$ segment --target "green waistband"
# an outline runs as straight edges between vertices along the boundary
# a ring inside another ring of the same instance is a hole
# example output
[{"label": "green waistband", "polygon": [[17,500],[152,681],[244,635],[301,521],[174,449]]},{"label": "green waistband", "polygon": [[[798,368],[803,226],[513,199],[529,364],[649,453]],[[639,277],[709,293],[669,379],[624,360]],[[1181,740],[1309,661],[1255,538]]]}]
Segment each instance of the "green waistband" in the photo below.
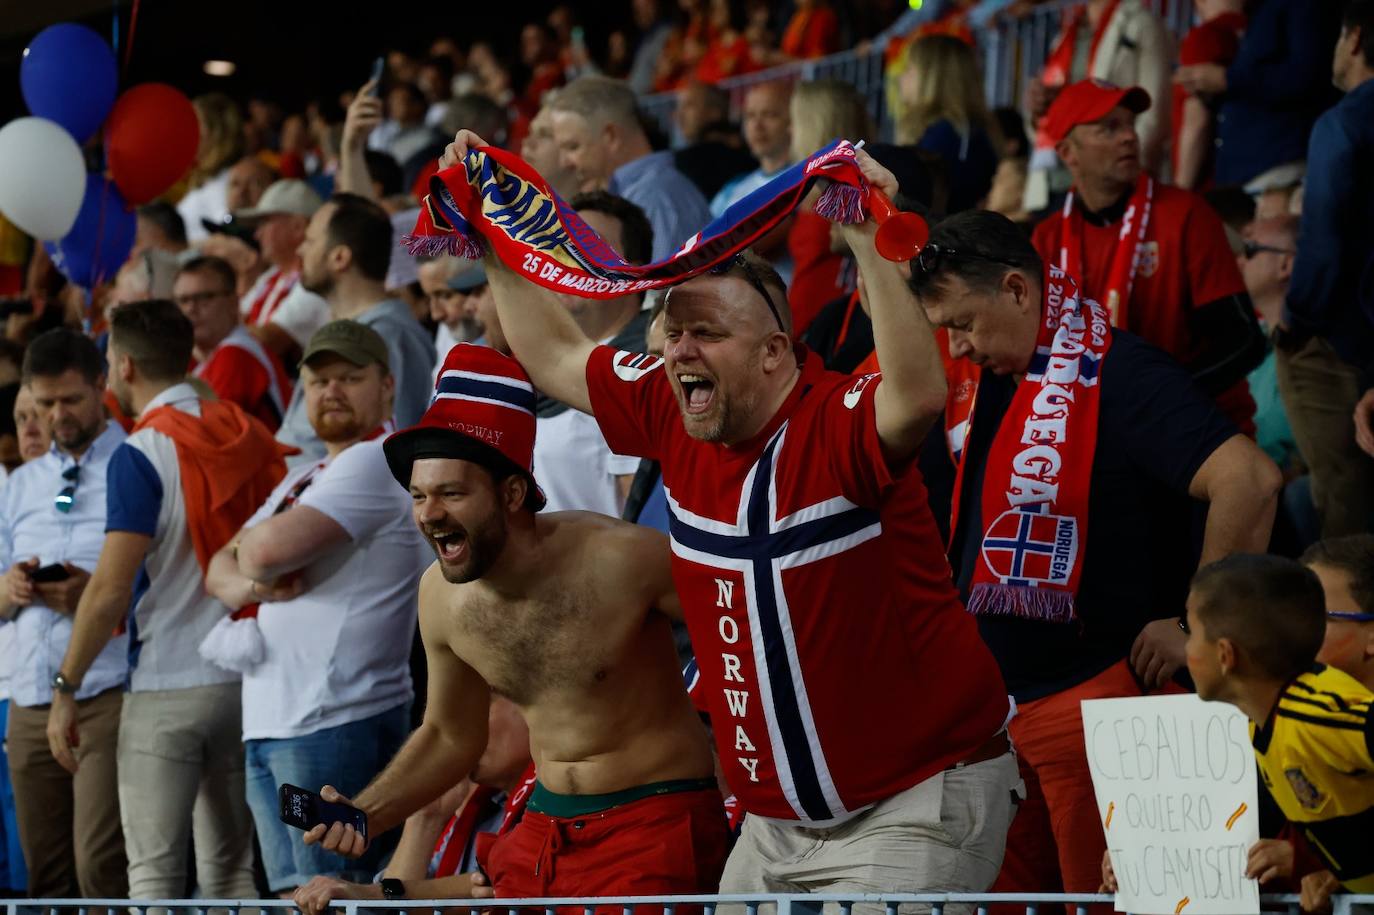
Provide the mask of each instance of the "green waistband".
[{"label": "green waistband", "polygon": [[698,778],[661,781],[637,786],[612,793],[589,795],[567,795],[555,793],[549,790],[540,782],[536,782],[527,804],[529,810],[553,817],[564,818],[591,815],[649,797],[684,792],[717,788],[715,778]]}]

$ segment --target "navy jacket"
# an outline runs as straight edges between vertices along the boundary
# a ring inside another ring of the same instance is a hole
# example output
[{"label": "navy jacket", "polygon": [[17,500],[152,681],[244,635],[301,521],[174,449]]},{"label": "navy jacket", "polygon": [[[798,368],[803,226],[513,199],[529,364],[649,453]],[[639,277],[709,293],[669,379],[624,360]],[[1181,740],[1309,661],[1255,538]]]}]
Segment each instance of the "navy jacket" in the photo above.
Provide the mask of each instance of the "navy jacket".
[{"label": "navy jacket", "polygon": [[1227,88],[1222,97],[1217,126],[1216,184],[1241,186],[1272,167],[1304,159],[1312,123],[1335,100],[1331,87],[1331,58],[1339,32],[1340,4],[1330,0],[1261,0],[1253,5],[1237,56],[1226,72]]},{"label": "navy jacket", "polygon": [[1287,322],[1298,335],[1318,334],[1328,339],[1344,360],[1364,368],[1374,359],[1374,266],[1374,117],[1374,79],[1354,89],[1318,119],[1312,131],[1296,261],[1287,298]]}]

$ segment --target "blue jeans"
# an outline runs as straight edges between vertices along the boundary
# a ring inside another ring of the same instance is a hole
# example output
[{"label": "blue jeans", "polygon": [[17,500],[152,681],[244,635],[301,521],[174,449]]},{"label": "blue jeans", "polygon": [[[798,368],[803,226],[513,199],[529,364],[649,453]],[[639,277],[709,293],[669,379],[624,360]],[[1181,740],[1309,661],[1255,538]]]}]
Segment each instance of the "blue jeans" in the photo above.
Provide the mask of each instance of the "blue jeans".
[{"label": "blue jeans", "polygon": [[249,740],[245,742],[247,796],[262,850],[269,887],[275,892],[301,886],[320,873],[366,882],[375,874],[384,855],[395,843],[373,836],[369,849],[361,858],[351,861],[303,843],[301,832],[280,822],[279,785],[288,783],[317,792],[323,784],[331,784],[347,797],[355,796],[386,766],[409,734],[409,702],[369,718],[294,738]]},{"label": "blue jeans", "polygon": [[[19,894],[25,893],[27,888],[27,873],[19,837],[13,788],[10,781],[8,764],[4,749],[0,749],[0,885]],[[8,700],[0,700],[0,741],[6,732],[8,713]]]}]

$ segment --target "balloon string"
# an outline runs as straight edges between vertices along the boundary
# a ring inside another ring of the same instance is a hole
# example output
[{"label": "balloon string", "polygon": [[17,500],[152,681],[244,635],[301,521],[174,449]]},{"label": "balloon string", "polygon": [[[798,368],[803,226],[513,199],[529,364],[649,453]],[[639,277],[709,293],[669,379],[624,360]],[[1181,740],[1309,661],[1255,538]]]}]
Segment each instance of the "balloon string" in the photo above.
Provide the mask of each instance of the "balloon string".
[{"label": "balloon string", "polygon": [[110,184],[109,180],[101,178],[101,197],[97,230],[92,257],[91,289],[101,284],[105,278],[100,269],[100,261],[99,257],[105,229],[104,219],[107,201],[109,194]]},{"label": "balloon string", "polygon": [[130,21],[128,29],[128,38],[124,53],[123,70],[127,73],[130,58],[134,43],[136,23],[139,14],[140,0],[133,0],[131,8]]}]

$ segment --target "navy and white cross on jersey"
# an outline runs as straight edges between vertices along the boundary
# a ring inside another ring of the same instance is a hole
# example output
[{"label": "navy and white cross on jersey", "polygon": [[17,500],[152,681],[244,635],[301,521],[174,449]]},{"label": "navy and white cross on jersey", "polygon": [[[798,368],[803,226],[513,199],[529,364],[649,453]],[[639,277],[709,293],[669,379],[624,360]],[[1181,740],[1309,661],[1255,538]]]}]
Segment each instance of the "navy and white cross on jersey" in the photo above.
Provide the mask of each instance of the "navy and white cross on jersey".
[{"label": "navy and white cross on jersey", "polygon": [[788,431],[784,423],[750,471],[740,496],[736,521],[732,525],[697,516],[681,507],[668,490],[671,544],[675,555],[698,564],[742,573],[751,630],[756,634],[753,646],[758,685],[782,791],[798,816],[819,822],[849,814],[838,795],[819,740],[796,647],[789,605],[781,580],[781,571],[830,557],[880,535],[882,528],[877,510],[861,508],[840,496],[780,517],[777,509],[775,456]]}]

